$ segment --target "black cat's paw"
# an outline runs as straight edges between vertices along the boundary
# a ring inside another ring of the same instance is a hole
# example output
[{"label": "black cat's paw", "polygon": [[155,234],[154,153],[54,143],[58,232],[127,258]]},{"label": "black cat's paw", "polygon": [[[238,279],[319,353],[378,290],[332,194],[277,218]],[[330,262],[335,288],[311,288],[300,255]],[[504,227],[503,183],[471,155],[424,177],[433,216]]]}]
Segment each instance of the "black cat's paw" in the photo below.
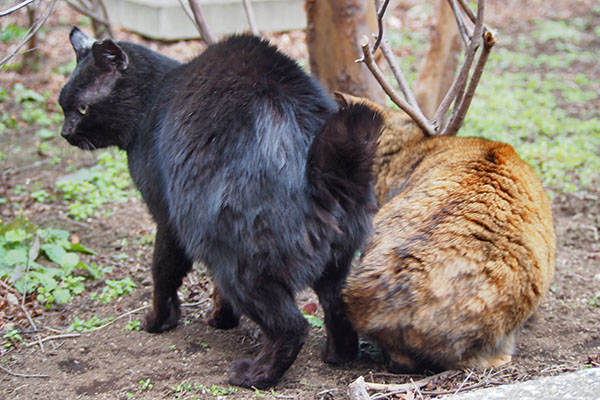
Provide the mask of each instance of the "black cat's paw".
[{"label": "black cat's paw", "polygon": [[146,314],[142,327],[143,330],[150,333],[161,333],[173,329],[177,326],[180,315],[180,308],[171,302],[164,312],[158,313],[153,309]]},{"label": "black cat's paw", "polygon": [[342,340],[338,340],[337,345],[333,345],[334,341],[328,337],[323,344],[321,355],[324,362],[334,365],[339,365],[354,360],[359,353],[358,338],[355,333],[354,335],[349,335]]},{"label": "black cat's paw", "polygon": [[243,359],[233,363],[229,371],[229,382],[233,385],[248,388],[266,389],[276,384],[281,375],[277,374],[265,365],[261,366],[254,361],[249,359]]},{"label": "black cat's paw", "polygon": [[241,317],[229,309],[213,307],[208,312],[205,318],[205,322],[210,326],[219,329],[225,330],[234,328],[238,326]]}]

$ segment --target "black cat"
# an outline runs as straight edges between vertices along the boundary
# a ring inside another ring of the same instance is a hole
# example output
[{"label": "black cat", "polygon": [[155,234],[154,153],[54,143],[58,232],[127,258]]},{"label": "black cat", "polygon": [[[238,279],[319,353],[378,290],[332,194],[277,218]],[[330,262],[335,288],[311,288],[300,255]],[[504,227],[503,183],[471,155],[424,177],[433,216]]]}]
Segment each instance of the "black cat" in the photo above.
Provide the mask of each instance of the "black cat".
[{"label": "black cat", "polygon": [[75,27],[69,36],[77,57],[77,66],[58,99],[66,117],[61,133],[71,144],[87,150],[114,145],[127,150],[130,172],[158,226],[152,268],[154,284],[153,309],[146,315],[145,330],[156,333],[175,327],[181,312],[176,291],[195,260],[203,262],[212,270],[217,290],[216,302],[208,322],[225,329],[237,325],[241,313],[247,315],[262,328],[264,345],[256,359],[235,361],[228,374],[233,385],[262,388],[274,385],[295,359],[306,338],[309,326],[295,304],[295,292],[308,285],[314,288],[325,311],[327,338],[322,355],[326,362],[339,363],[353,358],[357,351],[357,337],[344,314],[340,291],[355,251],[362,246],[374,209],[371,169],[381,125],[379,113],[359,104],[339,109],[319,85],[292,60],[261,39],[249,35],[233,36],[211,47],[193,61],[184,65],[136,44],[108,39],[98,43]]}]

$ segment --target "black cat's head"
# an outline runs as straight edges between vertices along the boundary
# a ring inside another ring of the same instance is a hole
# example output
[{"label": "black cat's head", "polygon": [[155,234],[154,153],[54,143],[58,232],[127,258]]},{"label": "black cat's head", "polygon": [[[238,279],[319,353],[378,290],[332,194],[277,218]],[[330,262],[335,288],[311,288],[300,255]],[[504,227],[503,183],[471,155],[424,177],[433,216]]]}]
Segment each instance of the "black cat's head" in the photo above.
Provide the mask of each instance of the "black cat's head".
[{"label": "black cat's head", "polygon": [[70,41],[75,51],[77,63],[76,67],[70,78],[61,91],[59,98],[59,103],[63,110],[65,117],[61,134],[70,144],[88,150],[115,145],[122,147],[126,146],[122,122],[117,121],[125,93],[119,87],[119,81],[127,73],[130,66],[129,57],[122,46],[110,39],[96,41],[74,26],[70,34]]}]

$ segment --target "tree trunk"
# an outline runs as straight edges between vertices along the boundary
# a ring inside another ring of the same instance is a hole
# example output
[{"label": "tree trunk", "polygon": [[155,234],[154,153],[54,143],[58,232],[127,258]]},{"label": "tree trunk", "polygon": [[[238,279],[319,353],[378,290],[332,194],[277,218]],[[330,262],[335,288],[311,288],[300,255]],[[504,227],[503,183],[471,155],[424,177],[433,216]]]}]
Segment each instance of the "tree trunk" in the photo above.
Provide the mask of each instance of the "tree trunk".
[{"label": "tree trunk", "polygon": [[354,62],[363,54],[359,44],[363,35],[370,37],[372,32],[377,32],[377,21],[375,8],[373,0],[306,0],[307,22],[307,42],[310,60],[311,73],[330,91],[340,91],[361,97],[365,97],[375,102],[383,104],[385,100],[385,94],[364,64]]},{"label": "tree trunk", "polygon": [[427,54],[419,70],[417,81],[414,88],[415,97],[425,116],[431,118],[448,90],[455,76],[461,44],[456,20],[447,0],[436,0],[434,20],[430,35],[430,42]]}]

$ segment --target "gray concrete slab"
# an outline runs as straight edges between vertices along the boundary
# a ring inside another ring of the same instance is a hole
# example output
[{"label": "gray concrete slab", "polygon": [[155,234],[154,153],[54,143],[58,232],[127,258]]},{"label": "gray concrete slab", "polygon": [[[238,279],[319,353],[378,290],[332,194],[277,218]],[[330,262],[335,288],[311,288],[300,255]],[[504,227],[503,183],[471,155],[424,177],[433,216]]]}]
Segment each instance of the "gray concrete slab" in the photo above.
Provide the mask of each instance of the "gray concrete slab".
[{"label": "gray concrete slab", "polygon": [[[178,0],[104,0],[111,22],[115,22],[127,29],[153,39],[168,40],[190,39],[199,37],[198,32]],[[265,32],[301,29],[306,26],[306,17],[304,9],[304,0],[252,0],[252,4],[258,29]],[[249,26],[243,5],[242,0],[197,0],[211,31],[214,35],[221,36],[225,34],[238,33],[249,30]],[[185,7],[189,10],[189,1],[182,1]]]},{"label": "gray concrete slab", "polygon": [[591,368],[575,372],[552,376],[514,384],[504,385],[451,396],[443,397],[455,400],[521,400],[566,400],[570,399],[585,400],[600,400],[600,368]]}]

